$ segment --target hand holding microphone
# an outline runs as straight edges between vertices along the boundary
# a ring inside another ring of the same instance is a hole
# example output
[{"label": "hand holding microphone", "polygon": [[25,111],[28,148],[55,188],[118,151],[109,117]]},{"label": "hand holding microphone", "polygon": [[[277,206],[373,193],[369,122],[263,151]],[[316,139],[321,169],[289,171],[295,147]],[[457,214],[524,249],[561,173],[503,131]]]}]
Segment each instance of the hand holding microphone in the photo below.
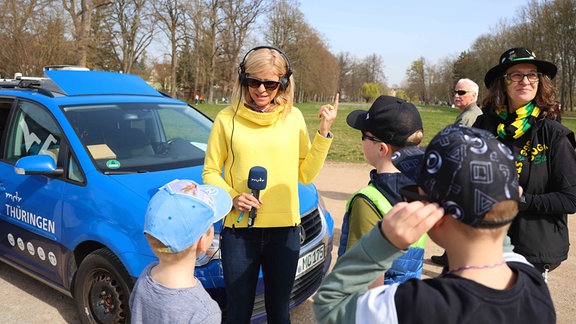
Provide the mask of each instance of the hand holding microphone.
[{"label": "hand holding microphone", "polygon": [[[260,166],[255,166],[250,169],[248,179],[248,188],[252,190],[252,194],[255,198],[259,200],[260,190],[266,189],[267,179],[267,170]],[[257,214],[257,208],[251,208],[249,215],[248,222],[248,227],[252,227]]]}]

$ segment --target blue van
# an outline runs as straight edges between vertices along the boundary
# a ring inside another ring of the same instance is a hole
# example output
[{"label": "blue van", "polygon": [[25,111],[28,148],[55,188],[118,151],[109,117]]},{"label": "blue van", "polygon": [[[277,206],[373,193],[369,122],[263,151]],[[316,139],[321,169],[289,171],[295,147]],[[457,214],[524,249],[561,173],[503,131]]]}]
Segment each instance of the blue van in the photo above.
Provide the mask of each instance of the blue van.
[{"label": "blue van", "polygon": [[[112,72],[67,70],[46,70],[44,77],[0,80],[0,198],[4,206],[0,213],[0,260],[75,299],[80,319],[85,323],[130,323],[128,300],[133,284],[145,266],[156,259],[143,235],[144,214],[149,200],[159,187],[174,179],[190,179],[200,182],[207,141],[212,124],[211,119],[184,102],[163,95],[137,76]],[[300,260],[291,299],[292,308],[301,303],[315,292],[329,267],[331,260],[333,221],[314,185],[300,185],[299,192],[302,224]],[[224,286],[218,238],[217,234],[207,254],[198,257],[195,273],[212,297],[225,309]],[[263,285],[260,281],[255,304],[253,322],[263,322],[265,317]],[[217,233],[222,224],[216,224]]]}]

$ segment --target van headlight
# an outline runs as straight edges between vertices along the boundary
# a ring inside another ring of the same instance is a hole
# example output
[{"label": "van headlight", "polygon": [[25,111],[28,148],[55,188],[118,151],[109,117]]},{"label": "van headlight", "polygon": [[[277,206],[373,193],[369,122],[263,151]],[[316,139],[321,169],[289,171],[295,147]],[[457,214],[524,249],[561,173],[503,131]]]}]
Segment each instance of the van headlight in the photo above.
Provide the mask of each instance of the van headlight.
[{"label": "van headlight", "polygon": [[318,206],[320,213],[320,214],[323,218],[327,213],[327,208],[322,196],[318,193]]},{"label": "van headlight", "polygon": [[219,246],[219,235],[215,235],[213,241],[211,245],[205,253],[203,253],[197,257],[196,261],[196,265],[197,267],[204,266],[213,260],[221,259],[221,252]]}]

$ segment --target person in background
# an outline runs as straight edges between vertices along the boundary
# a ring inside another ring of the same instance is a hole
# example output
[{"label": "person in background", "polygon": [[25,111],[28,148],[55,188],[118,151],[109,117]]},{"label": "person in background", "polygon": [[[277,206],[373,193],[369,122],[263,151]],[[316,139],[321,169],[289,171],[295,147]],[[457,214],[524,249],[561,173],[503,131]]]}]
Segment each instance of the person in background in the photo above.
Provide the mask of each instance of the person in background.
[{"label": "person in background", "polygon": [[472,126],[478,116],[482,114],[482,110],[478,107],[477,102],[479,87],[475,82],[464,77],[457,82],[454,91],[454,105],[462,112],[456,117],[455,123],[468,126]]},{"label": "person in background", "polygon": [[[482,110],[477,105],[477,100],[479,92],[479,86],[473,81],[467,78],[462,78],[456,83],[454,91],[454,105],[462,112],[456,117],[455,123],[468,126],[472,126],[476,120],[478,116],[482,114]],[[436,264],[443,266],[448,265],[446,251],[441,255],[435,255],[431,256],[431,261]]]},{"label": "person in background", "polygon": [[552,62],[537,59],[534,53],[528,48],[514,48],[506,51],[500,56],[499,64],[490,69],[485,75],[484,82],[488,89],[488,94],[483,102],[484,114],[478,117],[473,126],[489,131],[514,152],[517,174],[524,193],[521,198],[520,213],[509,229],[508,233],[514,246],[514,251],[524,256],[538,269],[546,275],[567,259],[569,248],[569,240],[567,214],[576,213],[576,143],[573,131],[565,127],[557,121],[561,112],[552,81],[558,69]]},{"label": "person in background", "polygon": [[[351,112],[347,118],[348,125],[362,132],[362,147],[366,161],[376,169],[371,170],[369,184],[352,195],[348,201],[343,221],[338,257],[353,246],[363,235],[370,231],[397,202],[402,201],[398,189],[415,183],[401,173],[391,162],[392,155],[399,149],[406,146],[419,145],[423,137],[423,130],[422,121],[418,110],[414,105],[402,99],[384,95],[377,98],[368,110],[356,110]],[[391,268],[375,282],[375,285],[388,284],[395,282],[402,282],[412,278],[420,278],[422,271],[426,235],[420,240],[410,246],[407,253],[395,260]]]},{"label": "person in background", "polygon": [[[288,57],[279,49],[268,46],[259,46],[248,51],[239,66],[239,77],[235,84],[232,99],[232,104],[218,113],[209,137],[202,177],[204,182],[224,188],[233,199],[233,210],[225,218],[220,243],[227,301],[227,323],[249,323],[254,305],[255,292],[261,268],[264,282],[266,311],[269,323],[290,323],[289,302],[297,268],[300,248],[300,221],[298,182],[309,184],[316,178],[322,167],[333,139],[330,128],[337,115],[338,94],[333,105],[322,105],[318,111],[319,125],[311,143],[305,120],[300,110],[293,106],[294,82]],[[248,185],[249,170],[255,166],[260,166],[267,170],[267,185],[259,194],[259,199],[252,195]],[[258,209],[253,224],[249,226],[249,214],[252,209]]]},{"label": "person in background", "polygon": [[[396,167],[418,185],[401,189],[406,202],[397,203],[377,225],[340,258],[325,279],[313,299],[313,309],[319,323],[556,323],[556,313],[547,285],[539,272],[522,256],[506,249],[504,243],[507,230],[517,213],[520,192],[512,152],[489,132],[457,124],[451,124],[439,132],[426,148],[412,146],[399,150],[392,159]],[[449,271],[437,277],[423,280],[413,279],[405,282],[368,289],[369,284],[414,242],[427,232],[432,240],[445,249],[449,256]]]},{"label": "person in background", "polygon": [[158,257],[158,261],[149,265],[143,270],[136,283],[130,297],[131,323],[207,323],[221,324],[221,311],[218,304],[213,300],[194,275],[194,270],[197,256],[205,252],[212,243],[214,235],[213,223],[223,218],[230,211],[232,203],[228,194],[219,187],[198,184],[191,180],[175,180],[160,188],[149,202],[145,217],[144,233],[154,254]]}]

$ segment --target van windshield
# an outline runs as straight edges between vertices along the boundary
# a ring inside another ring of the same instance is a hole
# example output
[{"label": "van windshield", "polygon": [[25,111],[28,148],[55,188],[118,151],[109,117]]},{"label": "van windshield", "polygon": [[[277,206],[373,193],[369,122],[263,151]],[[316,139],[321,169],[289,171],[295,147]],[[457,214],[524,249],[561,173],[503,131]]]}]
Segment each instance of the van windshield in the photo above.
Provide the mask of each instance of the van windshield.
[{"label": "van windshield", "polygon": [[148,172],[193,166],[203,164],[208,138],[213,123],[210,119],[190,106],[182,104],[148,103],[124,103],[110,104],[102,104],[82,105],[62,107],[66,115],[75,130],[78,136],[89,153],[98,169],[105,173]]}]

